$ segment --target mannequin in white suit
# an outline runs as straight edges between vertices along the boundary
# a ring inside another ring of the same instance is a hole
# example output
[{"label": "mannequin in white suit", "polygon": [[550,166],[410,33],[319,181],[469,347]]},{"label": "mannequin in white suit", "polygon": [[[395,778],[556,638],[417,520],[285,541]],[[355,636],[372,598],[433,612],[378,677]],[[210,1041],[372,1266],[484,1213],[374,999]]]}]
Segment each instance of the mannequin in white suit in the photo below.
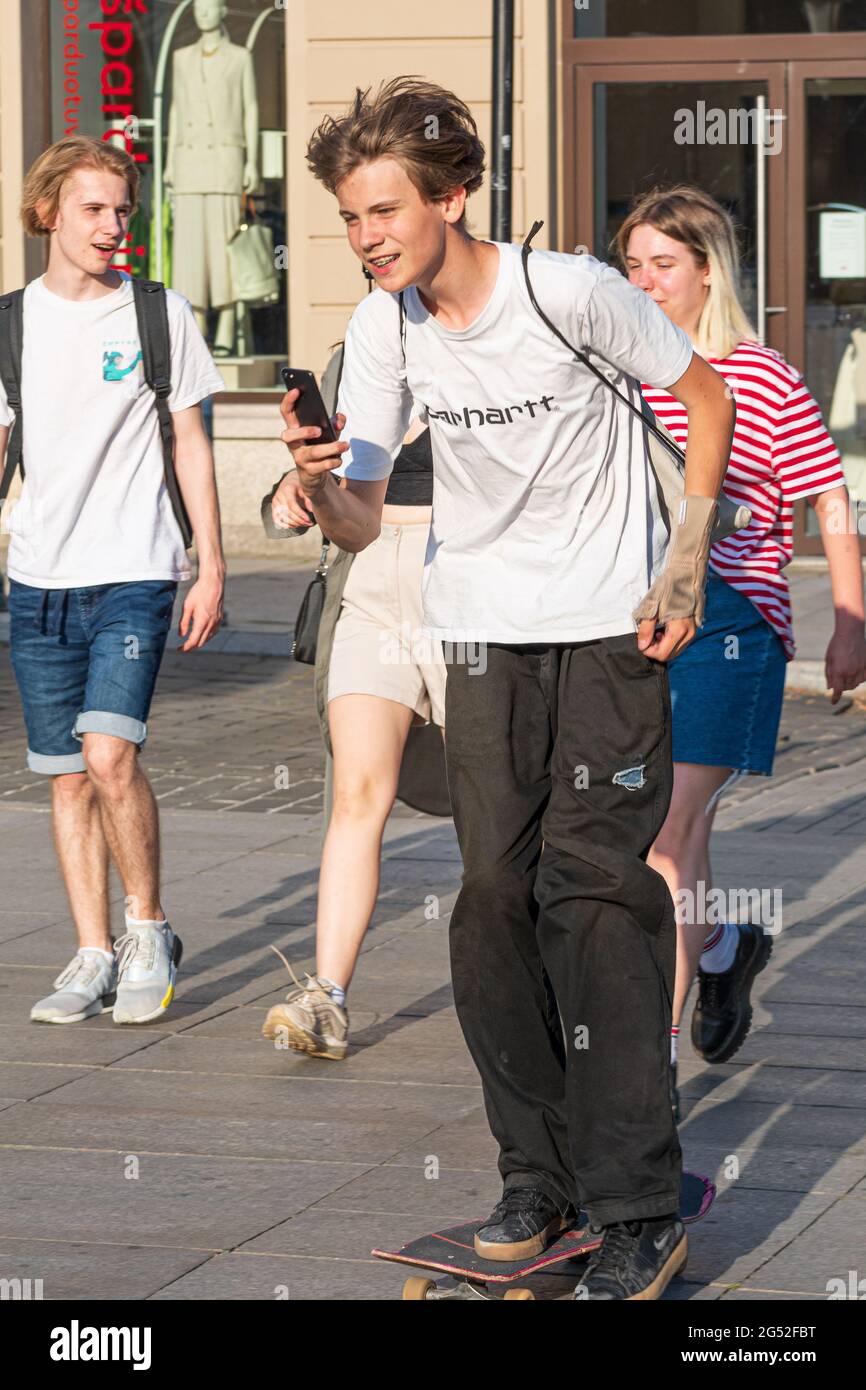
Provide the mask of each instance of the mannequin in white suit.
[{"label": "mannequin in white suit", "polygon": [[232,351],[236,337],[235,305],[226,243],[239,225],[242,193],[252,193],[259,181],[257,162],[259,123],[252,55],[247,49],[231,43],[222,28],[227,8],[225,0],[194,0],[194,19],[201,32],[197,43],[175,51],[165,181],[174,194],[174,230],[172,256],[172,287],[190,300],[201,328],[205,331],[206,311],[211,305],[220,309],[214,351],[219,356]]}]

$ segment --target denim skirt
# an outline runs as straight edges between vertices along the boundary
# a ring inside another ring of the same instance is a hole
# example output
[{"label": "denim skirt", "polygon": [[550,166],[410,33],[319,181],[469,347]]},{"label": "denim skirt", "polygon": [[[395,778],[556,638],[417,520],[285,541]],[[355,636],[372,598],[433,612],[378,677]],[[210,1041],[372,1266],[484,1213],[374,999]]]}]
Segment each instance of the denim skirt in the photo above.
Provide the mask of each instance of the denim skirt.
[{"label": "denim skirt", "polygon": [[691,644],[668,665],[672,712],[672,761],[727,767],[740,772],[771,775],[782,708],[787,660],[781,639],[750,600],[712,572],[707,578],[705,620]]}]

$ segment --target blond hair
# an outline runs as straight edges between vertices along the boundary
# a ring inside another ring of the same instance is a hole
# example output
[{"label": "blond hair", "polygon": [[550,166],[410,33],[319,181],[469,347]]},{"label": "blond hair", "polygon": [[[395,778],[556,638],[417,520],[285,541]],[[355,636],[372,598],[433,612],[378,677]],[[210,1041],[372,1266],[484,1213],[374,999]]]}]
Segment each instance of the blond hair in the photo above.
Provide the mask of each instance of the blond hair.
[{"label": "blond hair", "polygon": [[[127,152],[114,144],[85,135],[70,135],[54,143],[38,157],[28,171],[23,184],[20,212],[21,220],[28,235],[46,237],[51,234],[46,223],[54,222],[64,182],[80,167],[114,172],[128,184],[131,213],[137,208],[140,178],[136,162]],[[48,203],[43,209],[44,217],[39,214],[36,206]]]},{"label": "blond hair", "polygon": [[649,225],[687,247],[701,269],[709,266],[710,280],[695,339],[698,351],[706,357],[725,358],[745,339],[757,340],[758,336],[741,303],[739,289],[739,257],[733,220],[717,201],[698,187],[683,184],[665,188],[656,188],[638,198],[616,234],[614,246],[625,268],[630,234],[640,225]]},{"label": "blond hair", "polygon": [[469,107],[452,92],[418,77],[404,76],[382,83],[371,99],[370,90],[357,88],[352,106],[339,118],[325,116],[308,143],[307,162],[314,176],[333,194],[342,180],[361,164],[388,156],[399,162],[425,201],[436,202],[463,186],[468,196],[482,185],[486,154]]}]

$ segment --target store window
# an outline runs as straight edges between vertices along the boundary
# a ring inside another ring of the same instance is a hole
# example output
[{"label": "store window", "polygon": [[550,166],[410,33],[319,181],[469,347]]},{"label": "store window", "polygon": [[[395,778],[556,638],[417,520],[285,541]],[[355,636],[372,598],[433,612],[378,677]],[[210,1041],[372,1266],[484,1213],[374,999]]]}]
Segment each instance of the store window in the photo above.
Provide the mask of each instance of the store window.
[{"label": "store window", "polygon": [[142,177],[140,205],[115,264],[133,274],[160,279],[189,299],[230,390],[274,387],[287,352],[285,142],[285,6],[256,0],[67,0],[51,5],[51,138],[73,133],[91,134],[124,144],[138,162]]},{"label": "store window", "polygon": [[657,37],[687,35],[745,35],[779,33],[829,33],[866,30],[866,0],[711,0],[612,0],[574,0],[574,38]]}]

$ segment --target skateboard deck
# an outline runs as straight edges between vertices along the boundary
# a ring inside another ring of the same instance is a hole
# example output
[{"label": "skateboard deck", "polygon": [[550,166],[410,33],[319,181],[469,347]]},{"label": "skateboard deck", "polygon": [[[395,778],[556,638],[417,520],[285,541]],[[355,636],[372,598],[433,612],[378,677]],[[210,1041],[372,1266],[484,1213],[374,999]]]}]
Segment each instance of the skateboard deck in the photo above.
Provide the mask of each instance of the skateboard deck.
[{"label": "skateboard deck", "polygon": [[[380,1259],[454,1276],[465,1281],[465,1296],[471,1296],[474,1288],[480,1292],[486,1285],[507,1285],[528,1275],[542,1273],[568,1260],[581,1259],[598,1249],[602,1241],[601,1234],[591,1234],[586,1214],[581,1210],[574,1224],[537,1256],[514,1262],[484,1260],[474,1252],[474,1235],[484,1223],[478,1221],[424,1235],[395,1250],[373,1249],[371,1253]],[[705,1217],[716,1195],[716,1187],[709,1178],[683,1172],[680,1191],[680,1216],[685,1224],[691,1224]],[[432,1293],[436,1286],[432,1281],[415,1278],[406,1282],[403,1298],[460,1297],[459,1291],[446,1294]],[[520,1291],[520,1297],[533,1297],[529,1292]]]}]

